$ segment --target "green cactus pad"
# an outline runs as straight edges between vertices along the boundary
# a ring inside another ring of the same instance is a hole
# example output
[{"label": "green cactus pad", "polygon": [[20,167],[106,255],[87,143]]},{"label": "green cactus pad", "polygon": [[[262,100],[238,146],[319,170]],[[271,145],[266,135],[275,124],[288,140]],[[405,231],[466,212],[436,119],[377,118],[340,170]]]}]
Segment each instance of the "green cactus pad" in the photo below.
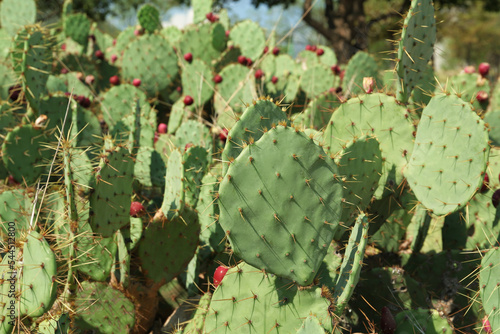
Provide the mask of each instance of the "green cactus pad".
[{"label": "green cactus pad", "polygon": [[149,187],[156,186],[161,187],[164,183],[164,179],[166,171],[166,166],[160,155],[157,151],[150,147],[144,146],[140,146],[137,154],[136,161],[134,167],[134,178],[138,181],[144,186]]},{"label": "green cactus pad", "polygon": [[[10,64],[2,63],[0,63],[0,98],[4,101],[8,101],[10,93],[9,90],[10,87],[15,85],[18,78],[18,77],[14,71]],[[9,47],[10,49],[10,45],[9,43]]]},{"label": "green cactus pad", "polygon": [[225,28],[219,23],[211,23],[207,23],[190,26],[185,29],[181,40],[180,41],[180,54],[183,55],[188,53],[192,53],[194,59],[202,59],[206,64],[211,64],[213,60],[218,59],[223,51],[225,50],[226,46]]},{"label": "green cactus pad", "polygon": [[338,86],[338,78],[334,76],[331,70],[326,66],[322,64],[317,64],[303,72],[301,77],[300,86],[305,93],[310,97],[313,98],[325,92],[329,91],[329,89]]},{"label": "green cactus pad", "polygon": [[71,321],[68,314],[62,314],[52,317],[54,318],[47,319],[43,321],[39,324],[36,332],[40,334],[65,334],[69,332],[70,325]]},{"label": "green cactus pad", "polygon": [[220,186],[219,200],[220,214],[220,223],[229,238],[235,254],[249,263],[267,271],[295,281],[302,285],[309,285],[314,278],[340,221],[342,193],[341,185],[336,178],[338,171],[332,159],[310,138],[299,131],[286,127],[278,126],[266,132],[255,144],[247,146],[230,166]]},{"label": "green cactus pad", "polygon": [[145,29],[146,32],[150,33],[154,33],[157,29],[161,28],[160,14],[157,8],[149,4],[144,4],[139,10],[137,14],[137,18],[141,27]]},{"label": "green cactus pad", "polygon": [[38,110],[38,106],[39,100],[42,95],[46,94],[47,90],[45,86],[52,66],[52,52],[48,38],[48,32],[37,26],[30,26],[20,31],[16,36],[13,43],[13,47],[12,58],[14,71],[22,77],[23,90],[28,101],[33,109]]},{"label": "green cactus pad", "polygon": [[48,119],[47,118],[46,125],[46,130],[57,129],[62,130],[63,121],[64,121],[68,104],[70,105],[65,125],[65,134],[69,128],[71,123],[72,113],[72,108],[76,108],[76,101],[69,101],[68,97],[60,95],[54,95],[56,96],[46,97],[42,98],[39,103],[39,115],[46,115]]},{"label": "green cactus pad", "polygon": [[246,109],[240,119],[235,124],[228,133],[228,138],[221,156],[223,163],[223,176],[226,173],[230,163],[236,159],[242,151],[244,147],[260,139],[265,132],[280,124],[289,126],[290,122],[287,118],[287,116],[278,105],[270,100],[264,99],[256,101]]},{"label": "green cactus pad", "polygon": [[168,128],[167,133],[172,134],[176,132],[183,122],[187,121],[190,113],[193,107],[185,105],[182,98],[176,101],[172,106],[168,122]]},{"label": "green cactus pad", "polygon": [[374,138],[364,137],[348,142],[340,155],[336,160],[338,166],[340,177],[342,178],[344,186],[344,199],[341,220],[342,226],[337,233],[343,233],[341,229],[352,226],[360,210],[364,211],[372,199],[374,193],[378,186],[379,180],[382,173],[382,154],[380,150],[378,141]]},{"label": "green cactus pad", "polygon": [[214,89],[212,79],[212,74],[210,68],[201,60],[194,58],[191,64],[187,63],[183,68],[181,77],[182,79],[183,94],[191,96],[194,100],[195,106],[203,106],[212,97]]},{"label": "green cactus pad", "polygon": [[337,279],[334,292],[333,299],[335,303],[335,313],[340,317],[353,293],[353,291],[359,280],[362,265],[366,246],[368,239],[368,229],[369,223],[365,214],[361,213],[356,220],[356,222],[352,230],[342,263],[340,270],[340,274]]},{"label": "green cactus pad", "polygon": [[205,333],[225,333],[238,331],[248,333],[295,333],[301,326],[305,318],[311,314],[317,317],[321,324],[329,333],[332,329],[332,319],[328,311],[331,302],[321,294],[321,287],[313,286],[303,290],[289,280],[265,272],[242,262],[237,267],[229,269],[224,278],[213,294],[210,309],[205,320]]},{"label": "green cactus pad", "polygon": [[37,179],[43,172],[46,164],[51,156],[52,151],[44,147],[48,139],[41,130],[36,130],[30,125],[24,125],[15,128],[8,134],[2,146],[3,157],[3,161],[9,173],[13,175],[14,179],[20,182],[26,181],[28,185],[35,183]]},{"label": "green cactus pad", "polygon": [[172,46],[161,35],[155,34],[148,34],[140,37],[129,44],[123,53],[122,70],[123,79],[130,82],[137,78],[141,80],[141,88],[145,90],[149,96],[154,96],[171,85],[178,74],[179,68],[177,62],[177,57]]},{"label": "green cactus pad", "polygon": [[491,326],[492,332],[498,331],[500,327],[500,311],[498,307],[498,301],[500,297],[500,250],[496,247],[489,250],[483,257],[481,261],[481,268],[479,276],[479,280],[480,294],[483,306]]},{"label": "green cactus pad", "polygon": [[376,83],[375,86],[381,88],[383,84],[379,75],[379,71],[378,66],[374,58],[367,53],[360,51],[355,54],[349,61],[346,68],[342,86],[344,94],[350,96],[364,93],[363,84],[363,77],[373,77]]},{"label": "green cactus pad", "polygon": [[180,216],[170,220],[151,224],[147,226],[138,247],[138,252],[142,265],[143,270],[146,272],[147,277],[156,282],[168,282],[185,270],[186,266],[193,257],[197,248],[200,228],[196,214],[189,209],[183,211]]},{"label": "green cactus pad", "polygon": [[325,93],[318,96],[310,101],[305,110],[301,113],[297,114],[293,117],[293,121],[294,125],[299,126],[306,128],[322,129],[327,126],[328,122],[330,119],[334,110],[338,108],[341,104],[337,97],[329,93]]},{"label": "green cactus pad", "polygon": [[13,189],[11,190],[4,190],[0,195],[0,234],[5,243],[6,242],[10,232],[15,232],[15,238],[18,239],[28,231],[30,218],[32,207],[31,201],[26,190],[20,189]]},{"label": "green cactus pad", "polygon": [[418,200],[427,208],[433,211],[437,215],[445,215],[463,208],[481,186],[489,154],[488,133],[484,123],[472,109],[470,104],[465,102],[456,96],[443,94],[434,96],[424,110],[419,124],[412,155],[406,168],[405,175]]},{"label": "green cactus pad", "polygon": [[423,81],[423,75],[432,56],[434,51],[434,44],[436,40],[436,25],[434,15],[434,7],[431,0],[412,0],[410,9],[404,21],[399,43],[396,70],[401,82],[401,90],[398,94],[398,99],[405,104],[408,100],[414,87]]},{"label": "green cactus pad", "polygon": [[196,23],[200,23],[204,21],[206,17],[206,14],[210,13],[212,10],[213,0],[192,0],[191,2],[194,14],[193,22]]},{"label": "green cactus pad", "polygon": [[36,2],[33,0],[2,0],[0,7],[0,15],[1,25],[7,32],[11,37],[15,36],[20,29],[27,25],[35,24],[37,10],[36,6]]},{"label": "green cactus pad", "polygon": [[182,163],[184,167],[184,193],[185,203],[191,207],[196,207],[200,191],[202,179],[208,168],[208,151],[204,148],[199,146],[195,146],[189,148],[184,154]]},{"label": "green cactus pad", "polygon": [[[284,103],[289,103],[293,101],[298,93],[300,78],[300,71],[298,70],[298,66],[291,56],[286,54],[276,56],[269,54],[264,57],[260,65],[261,69],[264,71],[265,87],[265,93],[279,99],[284,98]],[[275,84],[271,81],[274,75],[278,80]]]},{"label": "green cactus pad", "polygon": [[314,316],[310,315],[306,319],[302,325],[297,332],[297,334],[324,334],[325,330],[321,325],[318,319]]},{"label": "green cactus pad", "polygon": [[179,215],[184,207],[184,198],[185,194],[184,189],[184,169],[182,163],[182,154],[177,150],[173,150],[170,155],[168,161],[165,179],[165,191],[161,208],[162,213],[169,220]]},{"label": "green cactus pad", "polygon": [[485,114],[484,121],[488,124],[489,132],[489,137],[492,142],[492,144],[496,146],[500,146],[500,109],[496,109],[495,111],[494,109],[489,111]]},{"label": "green cactus pad", "polygon": [[218,85],[214,103],[218,114],[225,112],[227,108],[233,111],[234,120],[236,118],[236,114],[241,113],[248,103],[249,103],[256,98],[255,83],[254,76],[249,73],[249,69],[242,65],[238,64],[230,64],[223,69],[219,74],[225,79]]},{"label": "green cactus pad", "polygon": [[366,134],[375,136],[379,142],[384,162],[383,171],[375,197],[380,198],[388,181],[399,184],[403,181],[402,169],[406,164],[413,147],[413,125],[405,108],[397,103],[394,97],[377,93],[373,93],[353,98],[342,104],[332,116],[324,134],[325,145],[330,153],[336,153],[344,146],[346,142]]},{"label": "green cactus pad", "polygon": [[[480,110],[486,110],[488,105],[489,99],[483,103],[479,103],[476,97],[479,91],[483,91],[490,95],[491,87],[489,81],[480,75],[476,73],[460,73],[449,78],[446,87],[449,91],[456,93],[461,99],[472,104],[475,109]],[[440,89],[435,89],[438,91]]]},{"label": "green cactus pad", "polygon": [[182,37],[182,32],[175,26],[168,26],[163,28],[160,32],[167,40],[171,45],[179,45],[180,42]]},{"label": "green cactus pad", "polygon": [[126,333],[132,330],[136,321],[134,305],[122,292],[114,289],[109,284],[95,282],[83,281],[75,299],[75,309],[76,313],[74,326],[80,330],[95,330],[101,333]]},{"label": "green cactus pad", "polygon": [[69,37],[76,42],[86,48],[88,41],[89,32],[91,27],[91,23],[89,19],[85,14],[81,13],[66,15],[63,20],[63,26],[64,34]]},{"label": "green cactus pad", "polygon": [[90,221],[93,231],[101,234],[105,237],[112,237],[116,230],[128,224],[132,190],[132,182],[134,163],[126,148],[117,147],[116,149],[108,150],[101,156],[101,161],[92,181],[93,192],[90,197]]},{"label": "green cactus pad", "polygon": [[[11,291],[15,296],[7,294],[2,294],[2,309],[0,313],[7,316],[11,301],[15,301],[16,316],[23,316],[38,317],[42,315],[51,308],[56,298],[57,290],[57,283],[55,282],[57,275],[56,257],[46,240],[37,231],[30,231],[28,235],[16,241],[15,245],[10,246],[2,261],[2,290],[7,291],[14,289],[16,291]],[[17,276],[17,281],[13,284],[9,280],[13,275]],[[9,321],[10,319],[2,319]]]},{"label": "green cactus pad", "polygon": [[258,23],[254,22],[250,20],[246,20],[238,23],[231,29],[229,37],[234,43],[234,45],[240,48],[242,55],[249,58],[253,61],[256,61],[261,55],[264,49],[266,40],[264,32]]},{"label": "green cactus pad", "polygon": [[196,310],[192,318],[182,330],[180,334],[188,334],[203,333],[205,322],[205,317],[209,310],[209,307],[212,295],[211,293],[205,293],[200,299],[196,306]]},{"label": "green cactus pad", "polygon": [[208,246],[213,250],[217,252],[222,252],[226,244],[223,240],[224,236],[224,232],[218,222],[219,210],[216,199],[219,184],[217,178],[208,172],[203,178],[199,197],[196,208],[201,228],[200,237],[200,241]]},{"label": "green cactus pad", "polygon": [[123,84],[118,86],[113,87],[102,95],[101,110],[103,117],[107,124],[111,127],[126,116],[134,112],[137,105],[133,104],[138,102],[141,108],[141,116],[148,118],[155,118],[155,116],[152,109],[147,101],[147,96],[140,90],[134,86],[129,84]]},{"label": "green cactus pad", "polygon": [[452,334],[454,331],[452,327],[445,318],[442,318],[437,310],[431,309],[419,309],[415,310],[408,310],[400,312],[395,316],[396,324],[396,334],[412,334],[417,331],[421,333],[432,334]]},{"label": "green cactus pad", "polygon": [[201,146],[207,148],[211,147],[211,142],[212,140],[209,129],[206,126],[199,122],[194,120],[187,120],[180,125],[175,134],[176,143],[178,148],[184,150],[186,145],[190,143],[196,146]]}]

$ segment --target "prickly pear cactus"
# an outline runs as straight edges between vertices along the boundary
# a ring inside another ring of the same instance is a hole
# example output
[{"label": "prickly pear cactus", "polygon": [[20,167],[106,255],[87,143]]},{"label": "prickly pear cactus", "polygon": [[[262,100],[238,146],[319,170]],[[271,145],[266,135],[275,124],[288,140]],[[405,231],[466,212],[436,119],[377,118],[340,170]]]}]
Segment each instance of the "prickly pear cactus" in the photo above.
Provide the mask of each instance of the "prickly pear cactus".
[{"label": "prickly pear cactus", "polygon": [[[341,184],[337,177],[338,171],[332,159],[310,138],[299,131],[290,127],[276,126],[265,132],[263,136],[253,144],[248,145],[232,163],[220,185],[219,196],[220,222],[236,254],[250,264],[275,274],[295,281],[301,285],[307,285],[312,282],[331,241],[340,219],[342,194]],[[244,194],[240,189],[246,189]]]}]

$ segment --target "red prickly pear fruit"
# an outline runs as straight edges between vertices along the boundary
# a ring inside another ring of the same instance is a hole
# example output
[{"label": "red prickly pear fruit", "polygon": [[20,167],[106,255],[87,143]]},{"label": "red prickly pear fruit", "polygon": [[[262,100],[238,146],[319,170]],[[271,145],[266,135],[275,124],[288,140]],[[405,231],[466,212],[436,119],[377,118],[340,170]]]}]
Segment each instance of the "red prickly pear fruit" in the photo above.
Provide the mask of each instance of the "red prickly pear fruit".
[{"label": "red prickly pear fruit", "polygon": [[193,57],[192,53],[186,53],[184,56],[184,60],[185,60],[189,63],[191,63],[193,59]]},{"label": "red prickly pear fruit", "polygon": [[322,56],[324,53],[324,49],[320,48],[321,49],[317,49],[316,53],[318,56]]},{"label": "red prickly pear fruit", "polygon": [[343,79],[345,74],[345,70],[342,70],[339,75],[339,77],[342,81]]},{"label": "red prickly pear fruit", "polygon": [[14,86],[10,86],[8,90],[9,94],[9,98],[13,101],[17,101],[19,98],[21,90],[21,86],[19,85],[12,85]]},{"label": "red prickly pear fruit", "polygon": [[484,193],[488,191],[489,179],[489,177],[487,173],[486,172],[484,177],[482,186],[480,190],[481,193]]},{"label": "red prickly pear fruit", "polygon": [[246,61],[246,64],[249,68],[253,63],[253,61],[249,58],[247,57],[245,61]]},{"label": "red prickly pear fruit", "polygon": [[60,73],[62,74],[66,74],[70,71],[68,69],[63,67],[63,69],[62,67]]},{"label": "red prickly pear fruit", "polygon": [[218,287],[222,281],[227,272],[229,268],[223,266],[219,266],[215,271],[214,273],[213,280],[214,287]]},{"label": "red prickly pear fruit", "polygon": [[476,96],[477,101],[480,103],[487,102],[489,98],[488,93],[484,91],[479,91]]},{"label": "red prickly pear fruit", "polygon": [[97,50],[95,53],[95,57],[98,59],[104,59],[104,54],[101,50]]},{"label": "red prickly pear fruit", "polygon": [[338,65],[335,65],[331,66],[331,68],[332,72],[336,75],[339,75],[341,72],[341,70],[339,66]]},{"label": "red prickly pear fruit", "polygon": [[490,64],[485,62],[484,62],[479,65],[478,70],[481,76],[484,77],[488,75],[490,67]]},{"label": "red prickly pear fruit", "polygon": [[388,307],[384,306],[382,309],[381,318],[381,327],[380,325],[383,334],[394,334],[394,333],[396,329],[396,322],[393,316]]},{"label": "red prickly pear fruit", "polygon": [[316,52],[317,51],[317,47],[318,46],[314,45],[312,46],[311,47],[311,51]]},{"label": "red prickly pear fruit", "polygon": [[497,208],[500,203],[500,189],[499,189],[495,191],[492,196],[492,203],[495,208]]},{"label": "red prickly pear fruit", "polygon": [[255,78],[257,79],[261,79],[264,74],[262,69],[257,69],[259,70],[256,70],[255,74]]},{"label": "red prickly pear fruit", "polygon": [[222,82],[223,80],[222,76],[221,76],[218,74],[214,76],[213,81],[217,84]]},{"label": "red prickly pear fruit", "polygon": [[185,96],[183,101],[186,106],[189,106],[193,104],[194,102],[193,98],[191,96],[187,95]]},{"label": "red prickly pear fruit", "polygon": [[206,18],[210,21],[212,22],[213,18],[213,15],[215,15],[211,12],[210,12],[206,14]]},{"label": "red prickly pear fruit", "polygon": [[181,94],[182,92],[182,87],[180,86],[179,85],[176,89],[177,92]]},{"label": "red prickly pear fruit", "polygon": [[113,39],[112,44],[114,46],[115,46],[117,41],[115,40],[117,39]]},{"label": "red prickly pear fruit", "polygon": [[475,73],[475,67],[471,65],[467,66],[464,69],[464,73],[471,74]]},{"label": "red prickly pear fruit", "polygon": [[273,76],[271,80],[272,83],[275,84],[278,82],[278,77],[274,76]]},{"label": "red prickly pear fruit", "polygon": [[114,85],[118,85],[120,84],[120,80],[118,76],[116,75],[115,75],[111,77],[110,78],[109,80],[110,84]]},{"label": "red prickly pear fruit", "polygon": [[185,150],[185,152],[190,148],[196,146],[192,143],[187,143],[185,146],[184,152]]},{"label": "red prickly pear fruit", "polygon": [[141,29],[135,29],[134,31],[134,35],[137,36],[141,36],[143,33],[142,27]]},{"label": "red prickly pear fruit", "polygon": [[226,38],[229,38],[230,32],[230,30],[226,30],[225,33]]},{"label": "red prickly pear fruit", "polygon": [[67,44],[63,43],[61,45],[61,50],[65,51],[66,49],[66,45]]},{"label": "red prickly pear fruit", "polygon": [[117,58],[118,58],[116,54],[112,54],[114,55],[111,55],[111,63],[112,63],[116,62]]},{"label": "red prickly pear fruit", "polygon": [[143,205],[139,202],[134,201],[134,202],[131,203],[130,210],[130,216],[134,217],[138,217],[142,216],[145,212],[145,209]]},{"label": "red prickly pear fruit", "polygon": [[484,331],[489,334],[493,333],[490,322],[489,323],[488,317],[486,314],[482,320],[482,323]]},{"label": "red prickly pear fruit", "polygon": [[312,51],[312,46],[310,45],[306,45],[305,50],[310,51]]},{"label": "red prickly pear fruit", "polygon": [[241,55],[239,56],[238,56],[237,60],[239,64],[244,65],[246,65],[246,57]]},{"label": "red prickly pear fruit", "polygon": [[274,47],[272,51],[273,55],[277,56],[278,54],[279,56],[280,51],[281,50],[277,47]]},{"label": "red prickly pear fruit", "polygon": [[93,42],[95,43],[96,39],[95,35],[94,34],[90,34],[88,37],[88,39],[89,39]]},{"label": "red prickly pear fruit", "polygon": [[223,128],[219,134],[219,137],[221,141],[225,143],[227,139],[228,133],[228,131],[225,127],[224,130]]},{"label": "red prickly pear fruit", "polygon": [[163,123],[160,123],[158,126],[158,133],[165,134],[163,133],[167,133],[167,128],[168,130],[167,124]]},{"label": "red prickly pear fruit", "polygon": [[141,85],[141,79],[137,78],[134,78],[132,82],[133,86],[138,87]]},{"label": "red prickly pear fruit", "polygon": [[269,47],[267,46],[265,46],[263,52],[265,54],[267,54],[268,50],[269,52]]}]

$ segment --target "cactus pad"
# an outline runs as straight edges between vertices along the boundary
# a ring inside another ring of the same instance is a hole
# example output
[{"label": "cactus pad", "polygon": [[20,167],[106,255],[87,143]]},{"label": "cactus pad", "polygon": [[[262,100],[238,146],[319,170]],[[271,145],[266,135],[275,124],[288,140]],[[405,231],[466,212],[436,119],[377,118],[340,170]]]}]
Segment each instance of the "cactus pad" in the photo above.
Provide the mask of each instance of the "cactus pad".
[{"label": "cactus pad", "polygon": [[286,127],[278,126],[269,130],[255,143],[247,146],[234,161],[229,168],[220,186],[219,202],[220,212],[220,223],[227,235],[236,254],[250,264],[270,272],[293,280],[302,285],[309,285],[314,278],[336,230],[340,218],[342,194],[341,184],[336,178],[338,171],[332,159],[324,153],[323,149],[315,144],[312,139],[297,130]]},{"label": "cactus pad", "polygon": [[424,109],[416,136],[412,155],[405,172],[409,184],[418,199],[426,208],[430,209],[437,215],[445,215],[460,209],[467,203],[481,186],[489,154],[488,133],[484,123],[472,109],[470,104],[465,102],[456,96],[442,94],[434,96]]}]

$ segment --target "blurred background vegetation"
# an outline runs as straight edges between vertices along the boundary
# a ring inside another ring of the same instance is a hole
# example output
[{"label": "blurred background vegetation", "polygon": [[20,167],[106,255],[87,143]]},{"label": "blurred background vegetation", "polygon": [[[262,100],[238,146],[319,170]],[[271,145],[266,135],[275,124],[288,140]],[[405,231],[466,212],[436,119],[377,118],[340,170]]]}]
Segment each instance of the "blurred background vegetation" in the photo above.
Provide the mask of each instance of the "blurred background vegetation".
[{"label": "blurred background vegetation", "polygon": [[[391,62],[382,62],[393,56],[390,52],[395,49],[390,41],[397,41],[402,15],[409,7],[412,0],[217,0],[214,11],[229,7],[236,8],[232,16],[233,23],[238,20],[248,18],[256,20],[270,31],[275,28],[279,38],[288,35],[284,42],[290,53],[296,53],[307,44],[327,44],[332,46],[341,62],[346,62],[357,50],[366,50],[370,52],[389,68]],[[492,65],[492,73],[497,74],[500,63],[500,0],[435,0],[438,35],[435,57],[435,65],[440,72],[456,71],[466,65],[477,65],[484,60]],[[120,30],[120,22],[126,22],[124,26],[134,23],[136,11],[146,2],[154,4],[164,13],[177,8],[186,9],[191,0],[73,0],[75,9],[84,12],[96,21],[101,22],[101,29],[115,36]],[[40,0],[38,4],[39,12],[39,19],[45,22],[53,22],[61,16],[63,0]],[[266,8],[269,18],[257,17],[247,10],[243,13],[238,12],[237,7],[249,2],[255,7]],[[288,34],[293,26],[293,34]]]}]

